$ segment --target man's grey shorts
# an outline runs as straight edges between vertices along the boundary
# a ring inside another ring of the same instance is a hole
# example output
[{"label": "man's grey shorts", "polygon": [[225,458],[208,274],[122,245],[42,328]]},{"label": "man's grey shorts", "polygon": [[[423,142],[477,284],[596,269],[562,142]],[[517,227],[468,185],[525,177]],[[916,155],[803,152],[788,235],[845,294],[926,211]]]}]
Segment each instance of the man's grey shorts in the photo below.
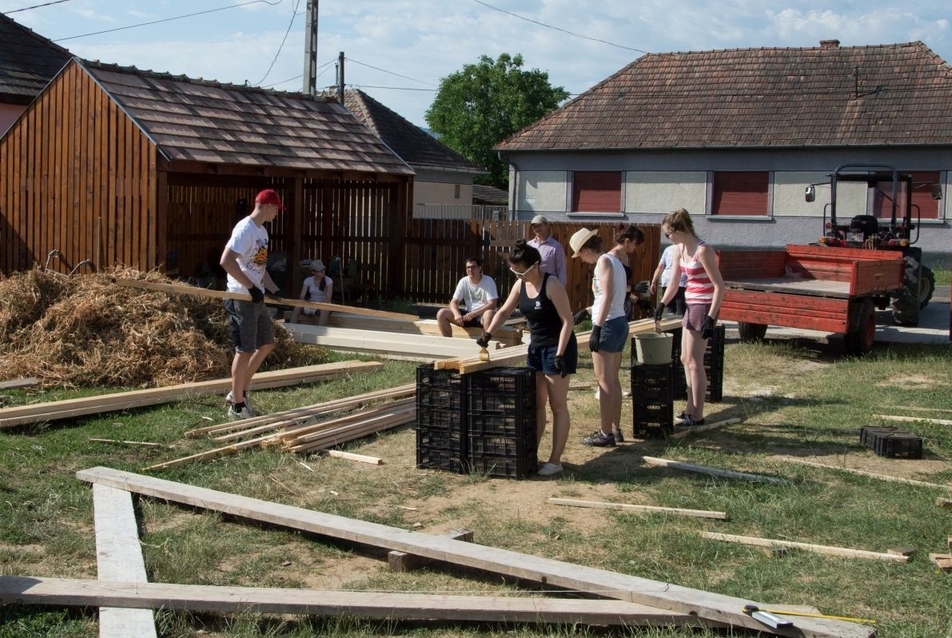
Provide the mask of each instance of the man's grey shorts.
[{"label": "man's grey shorts", "polygon": [[231,299],[224,300],[224,306],[229,318],[230,332],[237,352],[246,353],[251,353],[262,346],[274,343],[273,325],[267,307],[264,303],[255,303],[250,301]]}]

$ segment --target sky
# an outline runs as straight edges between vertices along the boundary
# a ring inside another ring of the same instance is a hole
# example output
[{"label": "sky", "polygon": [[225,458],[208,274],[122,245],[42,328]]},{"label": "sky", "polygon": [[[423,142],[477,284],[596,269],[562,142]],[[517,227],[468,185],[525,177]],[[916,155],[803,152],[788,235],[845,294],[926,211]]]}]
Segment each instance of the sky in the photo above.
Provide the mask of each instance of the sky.
[{"label": "sky", "polygon": [[[646,53],[742,48],[817,47],[821,40],[838,39],[843,47],[922,41],[947,62],[952,62],[952,5],[946,0],[891,2],[876,0],[799,1],[747,0],[441,0],[309,0],[318,4],[318,88],[335,86],[339,52],[343,52],[345,85],[360,89],[420,127],[426,127],[425,114],[436,95],[441,80],[486,55],[494,59],[503,53],[523,55],[523,69],[546,71],[551,83],[577,96]],[[0,0],[0,12],[84,58],[191,77],[291,91],[303,90],[306,0]],[[49,6],[17,11],[50,2]]]}]

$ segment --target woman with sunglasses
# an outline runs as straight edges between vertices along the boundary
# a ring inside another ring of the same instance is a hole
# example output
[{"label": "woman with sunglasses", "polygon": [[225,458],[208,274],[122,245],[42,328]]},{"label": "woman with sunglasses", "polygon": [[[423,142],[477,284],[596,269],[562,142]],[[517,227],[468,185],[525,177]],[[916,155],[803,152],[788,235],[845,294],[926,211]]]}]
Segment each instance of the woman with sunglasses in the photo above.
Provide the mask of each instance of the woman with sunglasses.
[{"label": "woman with sunglasses", "polygon": [[[687,387],[687,406],[680,416],[682,426],[704,425],[704,408],[707,380],[703,361],[708,339],[713,337],[717,318],[724,293],[724,283],[718,267],[714,249],[707,245],[697,237],[690,215],[684,208],[668,213],[661,224],[665,236],[678,246],[678,253],[672,267],[671,282],[678,282],[682,272],[686,274],[685,303],[686,308],[682,322],[681,360],[685,371]],[[655,311],[654,317],[657,323],[662,318],[666,305],[672,301],[677,293],[677,286],[669,285]]]},{"label": "woman with sunglasses", "polygon": [[555,276],[541,271],[542,258],[538,250],[523,240],[519,240],[508,256],[509,268],[517,278],[504,304],[496,313],[477,343],[481,347],[487,347],[493,331],[501,327],[517,307],[526,319],[531,337],[528,349],[527,366],[535,370],[537,414],[537,441],[544,437],[546,422],[546,403],[551,407],[553,418],[552,448],[548,461],[536,472],[540,476],[553,476],[562,472],[561,456],[567,442],[570,426],[570,419],[567,400],[570,374],[576,373],[578,351],[569,300],[565,288]]}]

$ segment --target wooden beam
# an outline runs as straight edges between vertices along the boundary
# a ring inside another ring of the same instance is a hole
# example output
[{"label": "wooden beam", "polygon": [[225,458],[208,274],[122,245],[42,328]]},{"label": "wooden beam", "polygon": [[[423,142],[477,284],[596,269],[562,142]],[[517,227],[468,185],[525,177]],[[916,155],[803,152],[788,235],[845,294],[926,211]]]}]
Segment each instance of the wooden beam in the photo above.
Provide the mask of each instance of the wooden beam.
[{"label": "wooden beam", "polygon": [[732,424],[740,422],[740,418],[732,418],[721,421],[714,422],[699,426],[691,426],[680,430],[668,435],[668,439],[673,439],[684,438],[696,434],[720,428]]},{"label": "wooden beam", "polygon": [[[172,294],[184,294],[211,298],[226,299],[251,300],[250,294],[221,291],[187,285],[114,278],[113,283],[122,286]],[[415,315],[377,310],[360,307],[326,303],[312,302],[298,299],[286,298],[278,299],[268,296],[265,301],[270,305],[275,305],[285,307],[295,307],[346,312],[354,314],[414,321],[419,318]]]},{"label": "wooden beam", "polygon": [[677,508],[621,503],[604,502],[558,498],[548,498],[548,503],[558,505],[598,509],[607,509],[646,513],[663,513],[691,517],[709,518],[713,519],[726,520],[728,515],[724,512]]},{"label": "wooden beam", "polygon": [[647,465],[668,467],[670,468],[699,473],[725,478],[728,478],[758,482],[781,483],[786,483],[784,479],[766,476],[713,468],[685,463],[666,459],[645,456],[641,458]]},{"label": "wooden beam", "polygon": [[[432,559],[415,555],[399,551],[393,550],[388,553],[388,566],[391,571],[398,572],[405,572],[420,568],[428,564],[432,563]],[[473,531],[462,529],[453,530],[443,535],[448,538],[459,541],[466,542],[473,542]]]},{"label": "wooden beam", "polygon": [[[94,517],[98,574],[99,581],[147,584],[148,580],[139,542],[137,525],[130,492],[98,484],[93,486]],[[136,609],[127,609],[119,607],[99,606],[99,638],[153,638],[157,636],[153,613],[148,606]]]},{"label": "wooden beam", "polygon": [[433,359],[441,357],[460,357],[480,350],[474,341],[431,335],[402,333],[398,334],[376,331],[305,324],[286,323],[285,327],[298,342],[315,344],[330,348],[337,348],[345,350],[358,350],[363,352],[398,353],[427,356]]},{"label": "wooden beam", "polygon": [[912,416],[884,415],[874,415],[871,417],[890,421],[909,422],[920,422],[939,425],[952,425],[952,420],[944,419],[937,419],[924,417]]},{"label": "wooden beam", "polygon": [[897,554],[876,552],[831,546],[816,545],[812,544],[754,537],[725,534],[705,531],[701,532],[703,537],[709,539],[771,548],[776,547],[796,548],[821,554],[852,558],[861,558],[899,562],[908,562],[909,557]]},{"label": "wooden beam", "polygon": [[332,457],[375,465],[379,465],[383,464],[383,460],[381,458],[358,454],[337,450],[325,450],[326,454]]},{"label": "wooden beam", "polygon": [[0,576],[0,603],[63,606],[147,607],[197,612],[286,614],[337,617],[344,615],[361,618],[458,621],[502,623],[514,622],[628,626],[723,626],[716,623],[706,623],[691,616],[616,600],[590,600],[530,597],[466,596],[371,592],[346,592],[326,590],[168,584],[164,583],[103,583],[87,580]]},{"label": "wooden beam", "polygon": [[781,461],[792,463],[818,468],[844,472],[891,482],[898,482],[925,487],[948,490],[952,489],[952,486],[931,483],[910,479],[873,473],[844,467],[827,465],[789,457],[780,457]]},{"label": "wooden beam", "polygon": [[[231,379],[220,379],[209,381],[192,383],[86,397],[64,401],[48,402],[0,409],[0,429],[28,423],[56,420],[88,415],[143,407],[226,392],[231,386]],[[258,373],[253,379],[249,389],[255,390],[310,383],[331,375],[380,369],[384,364],[377,362],[346,361]]]},{"label": "wooden beam", "polygon": [[4,390],[17,389],[35,386],[40,384],[40,380],[36,378],[22,378],[20,379],[16,379],[5,381],[0,381],[0,390]]},{"label": "wooden beam", "polygon": [[[525,580],[642,604],[682,614],[693,614],[705,621],[758,630],[764,629],[761,624],[743,613],[744,604],[753,604],[766,607],[764,603],[704,591],[498,548],[477,545],[314,511],[102,467],[77,471],[78,480],[107,485],[162,499],[367,545],[405,552]],[[796,633],[780,631],[779,635],[806,638],[869,638],[875,634],[870,628],[838,621],[807,619],[797,625]]]}]

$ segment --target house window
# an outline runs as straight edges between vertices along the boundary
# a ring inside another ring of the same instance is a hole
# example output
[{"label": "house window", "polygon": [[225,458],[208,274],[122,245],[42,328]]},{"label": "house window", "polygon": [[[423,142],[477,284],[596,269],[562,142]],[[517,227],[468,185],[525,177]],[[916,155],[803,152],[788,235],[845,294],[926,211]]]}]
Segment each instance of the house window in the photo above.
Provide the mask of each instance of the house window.
[{"label": "house window", "polygon": [[457,184],[456,183],[454,191],[454,196],[456,200],[460,199],[461,195],[461,185]]},{"label": "house window", "polygon": [[711,214],[726,216],[769,216],[769,172],[714,172],[713,177],[713,194]]},{"label": "house window", "polygon": [[577,171],[573,173],[572,212],[593,212],[616,213],[621,212],[621,172]]},{"label": "house window", "polygon": [[[924,219],[939,219],[940,201],[933,199],[933,185],[939,185],[940,175],[938,171],[924,171],[912,172],[900,171],[900,173],[910,175],[912,180],[912,217]],[[877,217],[883,219],[891,219],[892,214],[891,191],[891,182],[880,182],[880,187],[874,195],[873,207]],[[901,183],[898,200],[897,217],[901,218],[904,214],[906,203],[906,186]]]}]

